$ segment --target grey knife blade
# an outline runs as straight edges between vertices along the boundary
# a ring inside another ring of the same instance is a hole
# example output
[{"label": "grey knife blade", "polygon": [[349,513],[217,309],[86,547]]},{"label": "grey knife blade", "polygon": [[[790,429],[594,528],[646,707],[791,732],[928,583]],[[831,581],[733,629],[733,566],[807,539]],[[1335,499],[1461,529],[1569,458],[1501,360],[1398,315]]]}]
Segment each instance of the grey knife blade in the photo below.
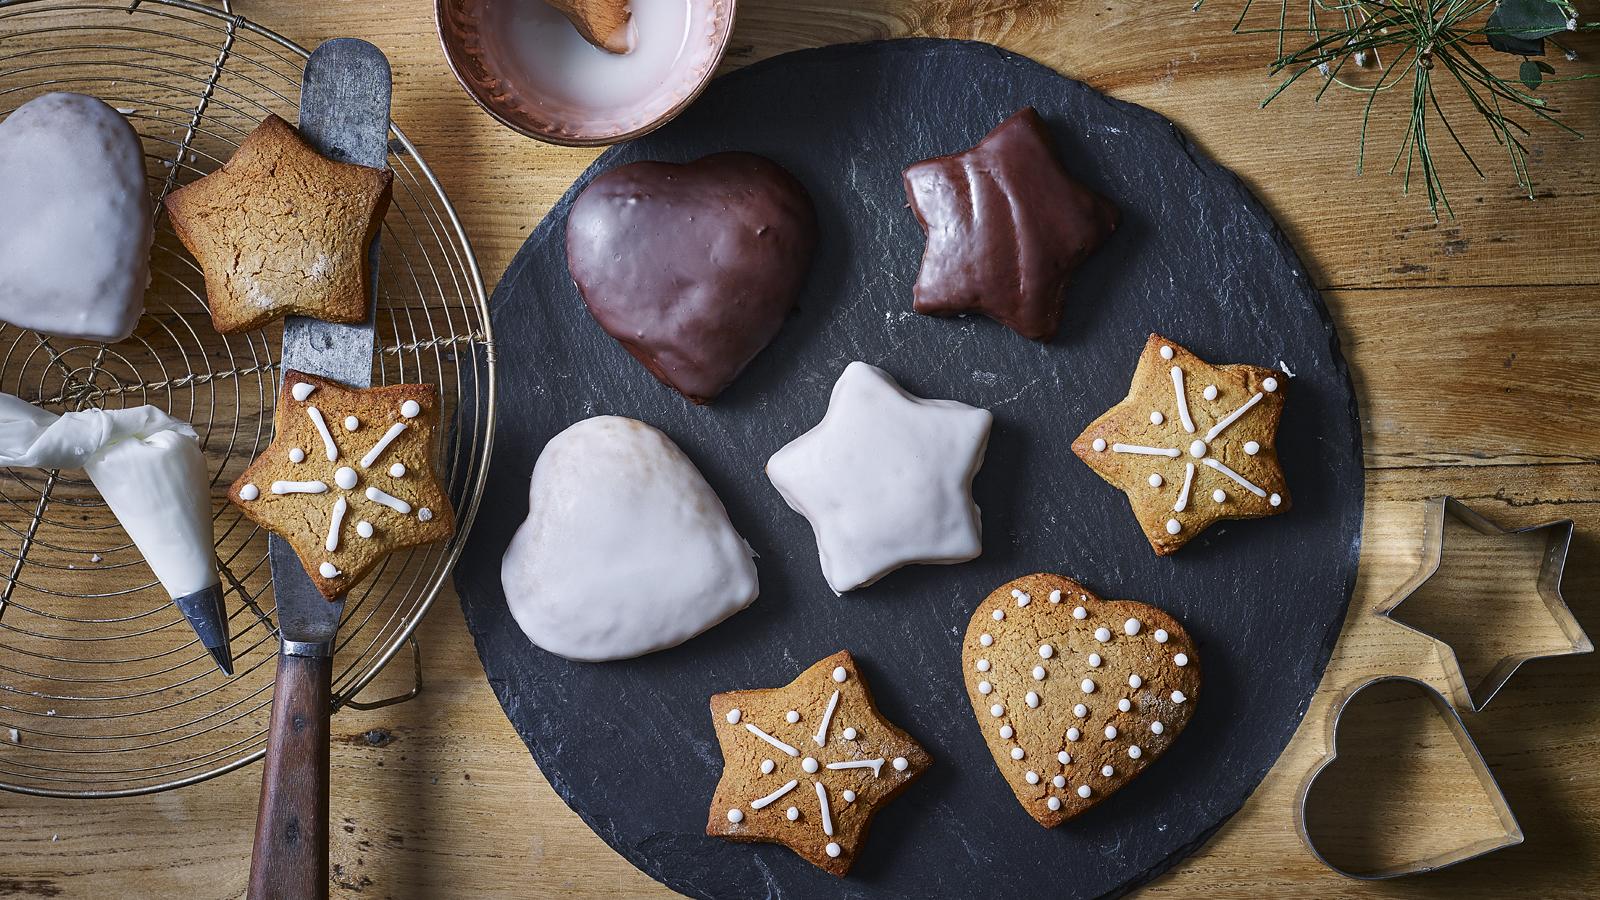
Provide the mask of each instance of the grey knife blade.
[{"label": "grey knife blade", "polygon": [[[391,85],[391,71],[386,57],[372,44],[356,39],[343,38],[326,41],[311,54],[304,71],[300,103],[299,132],[314,148],[330,159],[378,168],[387,167]],[[281,367],[324,376],[357,388],[371,385],[379,243],[376,236],[369,250],[372,278],[366,323],[359,325],[342,325],[301,317],[290,317],[285,321]],[[317,590],[289,543],[273,534],[269,538],[269,556],[281,635],[285,642],[323,645],[332,643],[344,606],[343,598],[330,602]]]}]

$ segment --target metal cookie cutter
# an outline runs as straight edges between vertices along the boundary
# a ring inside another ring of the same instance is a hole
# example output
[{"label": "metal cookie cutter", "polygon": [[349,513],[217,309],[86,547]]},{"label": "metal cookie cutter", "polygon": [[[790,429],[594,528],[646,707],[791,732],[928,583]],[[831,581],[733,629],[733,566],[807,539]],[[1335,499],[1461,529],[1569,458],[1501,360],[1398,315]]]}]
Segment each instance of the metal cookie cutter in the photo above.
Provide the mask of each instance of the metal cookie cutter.
[{"label": "metal cookie cutter", "polygon": [[[1524,834],[1491,772],[1454,706],[1439,692],[1422,681],[1404,676],[1387,675],[1371,678],[1356,685],[1338,701],[1329,719],[1327,754],[1309,774],[1300,790],[1297,808],[1297,827],[1304,842],[1321,863],[1345,877],[1363,880],[1380,880],[1430,872],[1524,842]],[[1403,683],[1413,687],[1431,703],[1456,740],[1464,757],[1472,768],[1500,823],[1500,833],[1435,854],[1390,865],[1366,869],[1345,868],[1325,856],[1307,825],[1307,814],[1314,786],[1320,775],[1338,758],[1338,725],[1345,711],[1359,694],[1377,685],[1394,682]]]},{"label": "metal cookie cutter", "polygon": [[[1448,495],[1427,500],[1422,564],[1418,571],[1376,614],[1434,641],[1449,682],[1453,699],[1458,707],[1479,713],[1524,662],[1534,659],[1588,653],[1594,646],[1577,622],[1561,594],[1560,586],[1574,527],[1573,520],[1563,519],[1516,529],[1504,529]],[[1401,606],[1439,571],[1444,547],[1444,529],[1447,515],[1483,535],[1508,537],[1545,532],[1545,551],[1535,587],[1550,616],[1569,642],[1568,649],[1515,653],[1502,657],[1476,685],[1469,685],[1453,646],[1438,636],[1412,626],[1395,615]]]}]

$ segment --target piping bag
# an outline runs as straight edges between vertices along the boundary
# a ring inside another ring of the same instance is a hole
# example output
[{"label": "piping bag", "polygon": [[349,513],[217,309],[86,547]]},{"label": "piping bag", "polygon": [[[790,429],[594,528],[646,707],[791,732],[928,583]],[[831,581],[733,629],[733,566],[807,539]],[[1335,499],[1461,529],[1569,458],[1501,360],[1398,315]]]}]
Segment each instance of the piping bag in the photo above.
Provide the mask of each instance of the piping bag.
[{"label": "piping bag", "polygon": [[149,405],[131,409],[74,411],[56,415],[9,394],[0,393],[0,466],[83,469],[219,667],[231,676],[233,667],[223,595],[216,562],[209,482],[205,460],[193,427]]}]

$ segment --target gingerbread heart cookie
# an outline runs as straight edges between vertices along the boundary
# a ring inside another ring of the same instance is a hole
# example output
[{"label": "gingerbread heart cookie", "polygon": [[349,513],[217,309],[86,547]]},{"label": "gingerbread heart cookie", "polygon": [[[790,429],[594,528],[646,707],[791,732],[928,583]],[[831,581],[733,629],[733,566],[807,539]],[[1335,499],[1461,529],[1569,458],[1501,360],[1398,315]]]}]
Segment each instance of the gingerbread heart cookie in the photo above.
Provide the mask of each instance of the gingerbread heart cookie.
[{"label": "gingerbread heart cookie", "polygon": [[710,403],[772,339],[794,306],[817,239],[816,215],[806,189],[780,165],[755,154],[727,151],[684,164],[644,161],[620,166],[594,179],[574,201],[567,224],[566,243],[569,271],[595,320],[659,380],[697,404]]},{"label": "gingerbread heart cookie", "polygon": [[1194,643],[1178,622],[1162,610],[1137,601],[1104,601],[1075,581],[1042,572],[1016,579],[995,590],[976,609],[963,642],[963,665],[968,692],[983,735],[1001,771],[1026,811],[1041,824],[1051,828],[1088,810],[1123,787],[1165,753],[1192,716],[1201,681]]}]

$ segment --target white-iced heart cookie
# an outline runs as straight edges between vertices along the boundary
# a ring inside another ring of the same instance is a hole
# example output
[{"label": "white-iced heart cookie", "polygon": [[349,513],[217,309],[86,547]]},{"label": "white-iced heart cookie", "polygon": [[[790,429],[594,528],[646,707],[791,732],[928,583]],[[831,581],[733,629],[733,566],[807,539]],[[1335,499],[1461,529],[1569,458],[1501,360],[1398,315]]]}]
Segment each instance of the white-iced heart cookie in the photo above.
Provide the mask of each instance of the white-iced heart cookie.
[{"label": "white-iced heart cookie", "polygon": [[149,256],[153,233],[152,205],[147,186],[139,137],[123,116],[96,98],[72,93],[50,93],[21,105],[0,124],[0,253],[0,320],[47,335],[106,342],[122,341],[131,334],[143,310],[143,295],[149,281]]},{"label": "white-iced heart cookie", "polygon": [[971,496],[971,483],[983,461],[993,417],[989,411],[954,401],[918,398],[905,391],[883,370],[859,361],[849,364],[833,388],[828,411],[820,423],[773,454],[766,467],[768,477],[791,507],[811,521],[825,578],[837,594],[869,585],[895,569],[914,563],[959,563],[978,557],[981,551],[980,513]]},{"label": "white-iced heart cookie", "polygon": [[1104,601],[1075,581],[1053,574],[1034,574],[1004,584],[988,596],[973,614],[963,643],[963,668],[976,718],[1000,771],[1029,815],[1049,828],[1088,810],[1127,784],[1165,753],[1193,715],[1201,683],[1198,657],[1192,639],[1175,619],[1160,609],[1135,601]]},{"label": "white-iced heart cookie", "polygon": [[502,583],[510,610],[529,639],[545,650],[576,661],[602,661],[629,658],[678,645],[752,603],[759,589],[751,550],[734,529],[719,498],[684,453],[663,433],[639,421],[602,415],[576,423],[548,441],[532,472],[528,517],[517,530],[502,561]]}]

